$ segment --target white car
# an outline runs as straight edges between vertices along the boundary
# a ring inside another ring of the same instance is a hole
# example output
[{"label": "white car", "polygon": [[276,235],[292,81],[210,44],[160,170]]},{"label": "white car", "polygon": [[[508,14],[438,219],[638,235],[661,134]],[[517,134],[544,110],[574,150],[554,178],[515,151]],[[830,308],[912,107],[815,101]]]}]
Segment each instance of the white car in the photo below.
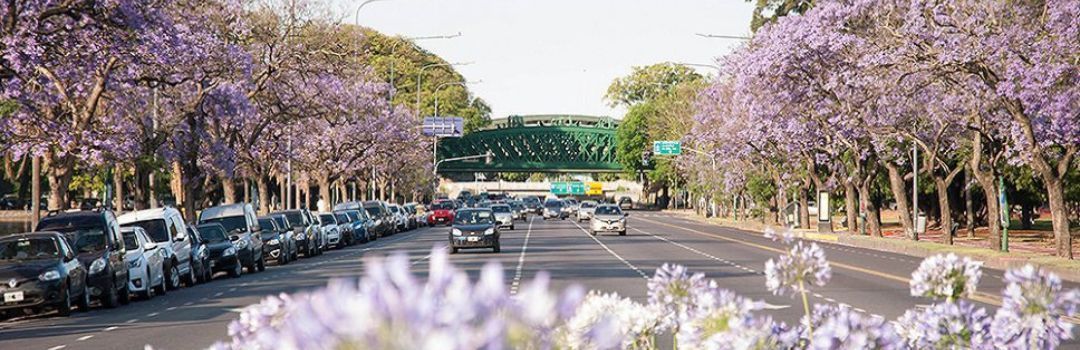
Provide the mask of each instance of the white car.
[{"label": "white car", "polygon": [[626,223],[628,214],[626,214],[616,205],[605,204],[596,207],[590,221],[590,233],[595,236],[600,232],[618,232],[620,236],[625,236],[627,227]]},{"label": "white car", "polygon": [[318,213],[321,223],[321,228],[326,235],[327,239],[327,247],[337,247],[342,238],[336,217],[333,213],[327,213]]},{"label": "white car", "polygon": [[166,289],[164,271],[164,260],[167,252],[158,246],[146,233],[141,227],[123,227],[121,231],[126,249],[125,259],[129,270],[129,279],[128,286],[129,292],[134,293],[144,299],[151,299],[155,293],[166,294]]},{"label": "white car", "polygon": [[578,222],[591,219],[592,215],[596,208],[598,204],[596,201],[587,200],[580,203],[579,206],[576,217]]},{"label": "white car", "polygon": [[514,230],[514,214],[512,209],[509,205],[503,204],[496,204],[489,207],[492,211],[497,224],[500,228],[504,227],[508,227],[510,230]]},{"label": "white car", "polygon": [[389,204],[388,208],[392,216],[399,233],[408,230],[407,220],[408,220],[407,216],[404,210],[399,206],[395,204]]},{"label": "white car", "polygon": [[195,271],[191,263],[192,238],[188,237],[186,224],[181,214],[177,209],[170,207],[151,209],[132,212],[120,216],[116,219],[122,227],[139,227],[145,230],[146,235],[158,244],[159,249],[165,250],[165,271],[168,289],[179,289],[182,282],[190,286],[196,282]]}]

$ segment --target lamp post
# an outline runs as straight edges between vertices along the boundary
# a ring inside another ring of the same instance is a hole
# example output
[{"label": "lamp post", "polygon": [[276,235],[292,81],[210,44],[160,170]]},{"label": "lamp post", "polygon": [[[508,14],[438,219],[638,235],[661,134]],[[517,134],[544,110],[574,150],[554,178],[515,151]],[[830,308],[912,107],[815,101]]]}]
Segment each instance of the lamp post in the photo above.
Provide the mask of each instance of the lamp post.
[{"label": "lamp post", "polygon": [[714,34],[696,33],[697,36],[710,39],[722,39],[741,40],[748,41],[753,39],[751,37],[743,36],[730,35]]},{"label": "lamp post", "polygon": [[439,165],[445,162],[466,160],[484,158],[485,160],[485,164],[490,164],[493,160],[494,153],[490,151],[488,151],[483,154],[477,155],[465,156],[445,159],[435,162],[433,169],[433,197],[438,191],[438,180],[437,173]]},{"label": "lamp post", "polygon": [[417,75],[417,84],[416,93],[417,97],[416,102],[416,110],[418,114],[421,114],[421,110],[420,108],[422,92],[421,90],[422,84],[422,78],[424,71],[430,68],[438,67],[455,66],[461,66],[470,64],[473,62],[460,62],[456,63],[435,63],[422,66]]}]

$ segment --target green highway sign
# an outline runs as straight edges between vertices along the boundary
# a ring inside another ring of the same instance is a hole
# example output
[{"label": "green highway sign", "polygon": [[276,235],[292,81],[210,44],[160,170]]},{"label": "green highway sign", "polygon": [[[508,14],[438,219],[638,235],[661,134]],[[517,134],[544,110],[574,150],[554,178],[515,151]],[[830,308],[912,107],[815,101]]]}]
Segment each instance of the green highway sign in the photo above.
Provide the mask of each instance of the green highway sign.
[{"label": "green highway sign", "polygon": [[584,195],[586,186],[583,182],[552,182],[550,188],[551,193],[558,195]]},{"label": "green highway sign", "polygon": [[681,141],[654,141],[653,146],[653,153],[657,155],[681,155]]}]

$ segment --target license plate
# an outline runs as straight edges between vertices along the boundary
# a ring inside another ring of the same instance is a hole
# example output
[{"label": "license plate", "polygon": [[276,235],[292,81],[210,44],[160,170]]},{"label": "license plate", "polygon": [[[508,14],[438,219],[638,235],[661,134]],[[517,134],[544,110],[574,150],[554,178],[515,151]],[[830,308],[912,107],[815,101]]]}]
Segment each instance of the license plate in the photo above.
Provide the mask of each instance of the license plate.
[{"label": "license plate", "polygon": [[4,302],[7,303],[23,301],[24,299],[24,294],[21,290],[16,292],[12,292],[6,293],[4,295]]},{"label": "license plate", "polygon": [[467,240],[469,242],[477,242],[479,241],[479,237],[468,237]]}]

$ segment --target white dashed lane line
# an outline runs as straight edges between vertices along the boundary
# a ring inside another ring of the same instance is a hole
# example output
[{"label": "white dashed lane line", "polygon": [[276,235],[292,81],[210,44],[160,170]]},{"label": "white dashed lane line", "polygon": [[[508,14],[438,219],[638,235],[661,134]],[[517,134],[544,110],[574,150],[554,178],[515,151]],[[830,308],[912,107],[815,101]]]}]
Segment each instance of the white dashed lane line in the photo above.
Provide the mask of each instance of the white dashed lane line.
[{"label": "white dashed lane line", "polygon": [[77,341],[84,341],[90,339],[94,337],[94,335],[87,335],[80,337],[75,340]]},{"label": "white dashed lane line", "polygon": [[522,272],[532,228],[534,217],[529,219],[529,223],[522,248],[519,256],[518,263],[515,269],[515,272],[510,289],[511,296],[516,295],[519,288],[520,281],[522,277]]},{"label": "white dashed lane line", "polygon": [[575,221],[574,225],[578,227],[586,236],[590,238],[598,244],[605,250],[610,254],[634,271],[638,273],[643,279],[647,279],[650,277],[646,273],[628,261],[608,247],[608,246],[594,236],[589,233],[589,231],[582,227],[577,223]]}]

